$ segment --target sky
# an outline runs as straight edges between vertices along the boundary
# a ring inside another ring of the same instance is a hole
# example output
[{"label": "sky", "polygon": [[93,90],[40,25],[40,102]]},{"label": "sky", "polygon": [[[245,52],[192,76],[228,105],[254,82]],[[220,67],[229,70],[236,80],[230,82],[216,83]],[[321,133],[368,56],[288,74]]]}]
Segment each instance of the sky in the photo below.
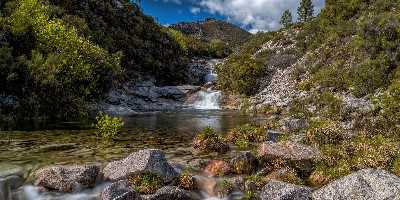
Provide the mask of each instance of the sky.
[{"label": "sky", "polygon": [[[202,20],[206,18],[213,18],[225,20],[235,24],[252,32],[265,31],[272,31],[280,28],[279,20],[284,10],[288,9],[292,12],[294,19],[297,19],[297,9],[300,0],[141,0],[141,7],[145,13],[154,17],[157,21],[163,25],[168,25],[180,22],[186,22]],[[319,13],[324,4],[324,0],[312,0],[315,7],[315,14]]]}]

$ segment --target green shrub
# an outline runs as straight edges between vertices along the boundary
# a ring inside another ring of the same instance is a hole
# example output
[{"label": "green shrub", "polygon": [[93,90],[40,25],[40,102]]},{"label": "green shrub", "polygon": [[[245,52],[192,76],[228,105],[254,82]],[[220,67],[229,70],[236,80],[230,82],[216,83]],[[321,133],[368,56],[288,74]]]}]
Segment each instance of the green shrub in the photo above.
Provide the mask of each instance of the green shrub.
[{"label": "green shrub", "polygon": [[122,118],[114,117],[112,117],[106,114],[102,113],[98,116],[96,117],[97,123],[96,125],[97,131],[98,136],[100,136],[107,139],[113,139],[120,131],[124,124]]},{"label": "green shrub", "polygon": [[129,177],[129,181],[136,192],[138,192],[142,194],[152,194],[154,193],[163,186],[163,180],[159,175],[151,173],[143,173],[145,174],[132,175]]},{"label": "green shrub", "polygon": [[266,70],[263,64],[253,59],[251,55],[245,54],[238,54],[227,58],[225,63],[217,66],[216,71],[218,75],[218,86],[222,89],[234,92],[239,94],[246,95],[250,95],[254,94],[258,91],[259,87],[259,79],[265,74]]},{"label": "green shrub", "polygon": [[203,153],[215,152],[224,153],[228,151],[230,147],[225,143],[220,135],[211,127],[207,127],[197,134],[193,141],[193,148]]},{"label": "green shrub", "polygon": [[309,143],[317,145],[336,144],[338,144],[342,143],[345,138],[344,132],[338,123],[334,121],[328,120],[318,120],[316,121],[312,121],[311,125],[306,134],[306,141]]},{"label": "green shrub", "polygon": [[264,141],[266,136],[266,130],[258,125],[245,124],[230,130],[226,136],[226,140],[234,143],[240,147],[241,148],[246,148],[248,147],[250,143]]}]

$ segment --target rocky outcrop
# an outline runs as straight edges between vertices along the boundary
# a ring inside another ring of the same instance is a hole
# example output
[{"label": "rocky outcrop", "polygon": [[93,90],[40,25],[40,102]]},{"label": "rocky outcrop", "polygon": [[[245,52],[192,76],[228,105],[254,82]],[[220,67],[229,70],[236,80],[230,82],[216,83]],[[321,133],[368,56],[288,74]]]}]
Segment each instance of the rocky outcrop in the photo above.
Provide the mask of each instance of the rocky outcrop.
[{"label": "rocky outcrop", "polygon": [[101,195],[101,200],[140,200],[142,199],[138,193],[134,192],[134,189],[128,184],[130,183],[126,180],[123,180],[113,183],[105,188],[103,191]]},{"label": "rocky outcrop", "polygon": [[321,155],[320,151],[317,149],[313,147],[297,143],[288,142],[284,143],[265,142],[260,145],[258,149],[258,156],[264,158],[264,159],[275,158],[281,158],[289,160],[297,161],[306,160],[312,160],[319,159]]},{"label": "rocky outcrop", "polygon": [[141,150],[137,152],[131,154],[123,160],[115,161],[110,163],[105,167],[103,171],[105,179],[109,180],[114,181],[125,179],[132,175],[136,174],[149,173],[156,174],[162,177],[165,182],[170,182],[179,175],[174,169],[167,161],[164,154],[161,150],[153,149],[147,149],[145,150]]},{"label": "rocky outcrop", "polygon": [[120,88],[110,91],[107,98],[101,103],[94,106],[93,110],[100,110],[110,114],[121,115],[126,115],[135,114],[135,111],[156,111],[171,110],[183,108],[186,98],[190,95],[200,90],[200,86],[185,85],[177,86],[170,86],[158,87],[151,81],[143,81],[145,82],[133,83],[127,83]]},{"label": "rocky outcrop", "polygon": [[313,200],[368,200],[372,199],[377,200],[391,200],[400,199],[400,178],[386,171],[382,170],[368,169],[364,169],[347,176],[335,181],[316,191],[312,195]]},{"label": "rocky outcrop", "polygon": [[243,152],[239,155],[233,158],[230,162],[230,164],[232,167],[233,172],[237,174],[251,174],[257,170],[258,165],[258,161],[256,157],[250,152]]},{"label": "rocky outcrop", "polygon": [[219,160],[213,160],[208,163],[209,164],[205,167],[204,171],[207,175],[212,176],[222,176],[227,175],[231,172],[231,168],[229,164],[227,162]]},{"label": "rocky outcrop", "polygon": [[261,194],[261,200],[309,200],[312,190],[311,188],[299,186],[282,182],[276,181],[271,181],[263,187]]},{"label": "rocky outcrop", "polygon": [[55,190],[62,192],[75,192],[90,187],[94,187],[99,176],[100,167],[96,165],[86,165],[84,166],[54,166],[43,168],[37,171],[35,175],[36,178],[35,185],[44,187],[48,189]]},{"label": "rocky outcrop", "polygon": [[157,191],[155,194],[151,195],[144,195],[142,196],[143,200],[200,200],[196,196],[191,194],[190,192],[186,191],[174,186],[165,186]]}]

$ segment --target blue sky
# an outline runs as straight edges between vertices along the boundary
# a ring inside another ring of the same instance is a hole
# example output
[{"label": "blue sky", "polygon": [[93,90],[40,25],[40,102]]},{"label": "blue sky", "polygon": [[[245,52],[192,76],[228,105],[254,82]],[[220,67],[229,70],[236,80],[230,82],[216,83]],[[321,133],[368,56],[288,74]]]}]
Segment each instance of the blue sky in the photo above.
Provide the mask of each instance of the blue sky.
[{"label": "blue sky", "polygon": [[[284,10],[290,9],[295,19],[297,18],[296,10],[300,0],[142,0],[142,8],[146,14],[153,16],[159,22],[164,25],[172,24],[183,21],[195,21],[204,19],[210,17],[225,20],[245,28],[252,32],[276,30],[280,28],[279,22],[280,17]],[[315,7],[315,13],[317,14],[324,5],[324,0],[312,0]]]}]

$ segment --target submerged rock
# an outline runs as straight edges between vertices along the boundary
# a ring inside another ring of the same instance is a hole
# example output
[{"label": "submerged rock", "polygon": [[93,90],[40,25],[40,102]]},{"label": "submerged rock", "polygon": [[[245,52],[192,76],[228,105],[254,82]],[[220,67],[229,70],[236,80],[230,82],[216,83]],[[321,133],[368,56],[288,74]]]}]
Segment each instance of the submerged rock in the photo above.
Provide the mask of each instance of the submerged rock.
[{"label": "submerged rock", "polygon": [[3,200],[11,200],[11,190],[10,186],[7,182],[6,180],[2,179],[0,179],[0,199]]},{"label": "submerged rock", "polygon": [[110,163],[105,167],[103,171],[105,179],[109,180],[114,181],[125,179],[134,174],[150,173],[159,175],[163,178],[165,182],[170,182],[179,175],[174,169],[167,161],[163,152],[163,151],[155,149],[147,149],[145,150],[141,150],[137,152],[131,154],[126,158],[122,160],[116,161]]},{"label": "submerged rock", "polygon": [[400,178],[386,171],[382,170],[368,169],[364,169],[347,176],[335,181],[316,191],[312,194],[313,200],[368,200],[372,199],[377,200],[396,200],[400,199]]},{"label": "submerged rock", "polygon": [[258,166],[258,162],[257,158],[250,152],[248,150],[247,152],[243,152],[239,155],[233,158],[230,162],[233,172],[237,174],[250,174],[256,171]]},{"label": "submerged rock", "polygon": [[261,200],[309,200],[312,192],[312,189],[307,187],[299,186],[291,184],[278,181],[271,181],[263,187],[261,194]]},{"label": "submerged rock", "polygon": [[211,160],[208,165],[205,167],[204,172],[208,175],[213,177],[216,176],[222,176],[227,175],[231,172],[231,168],[229,164],[227,162],[219,160]]},{"label": "submerged rock", "polygon": [[137,194],[129,184],[130,183],[126,180],[123,180],[116,182],[106,187],[103,191],[101,195],[101,200],[140,200],[142,199],[139,194]]},{"label": "submerged rock", "polygon": [[99,176],[100,167],[95,165],[85,165],[83,166],[53,166],[44,168],[37,171],[35,175],[36,177],[35,185],[44,187],[48,189],[55,190],[62,192],[75,192],[90,187],[94,187]]},{"label": "submerged rock", "polygon": [[141,197],[145,200],[197,200],[201,199],[199,198],[187,191],[186,191],[174,186],[165,186],[157,191],[155,194],[151,195],[144,195]]}]

